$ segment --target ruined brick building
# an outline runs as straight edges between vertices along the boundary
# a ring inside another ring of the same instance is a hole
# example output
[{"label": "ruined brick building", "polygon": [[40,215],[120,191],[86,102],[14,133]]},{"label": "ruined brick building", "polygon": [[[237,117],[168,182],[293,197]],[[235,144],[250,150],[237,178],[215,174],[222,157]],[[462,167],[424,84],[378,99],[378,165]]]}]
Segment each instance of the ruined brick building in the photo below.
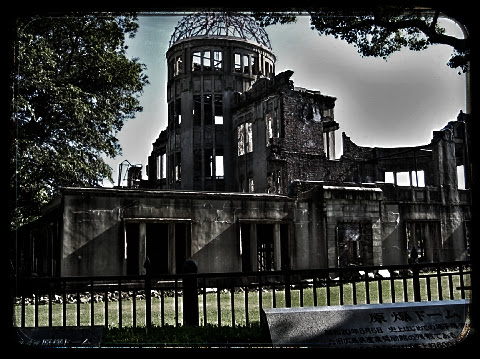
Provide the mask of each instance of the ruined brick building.
[{"label": "ruined brick building", "polygon": [[[433,135],[431,143],[413,147],[389,148],[360,147],[342,133],[343,155],[335,155],[335,133],[340,127],[334,118],[335,98],[294,86],[289,70],[275,75],[275,57],[266,32],[247,16],[218,13],[187,15],[174,30],[166,56],[168,67],[167,97],[168,125],[155,141],[146,167],[148,180],[139,180],[139,167],[132,168],[128,188],[65,188],[60,197],[47,207],[43,217],[20,232],[18,259],[25,273],[44,275],[114,275],[143,273],[145,258],[151,260],[153,273],[179,273],[186,258],[194,258],[202,272],[217,272],[399,264],[408,262],[413,248],[418,252],[419,260],[432,262],[464,259],[468,255],[470,208],[469,116],[462,114]],[[464,169],[466,189],[458,189],[457,167]],[[400,178],[406,178],[409,183],[400,185]]]}]

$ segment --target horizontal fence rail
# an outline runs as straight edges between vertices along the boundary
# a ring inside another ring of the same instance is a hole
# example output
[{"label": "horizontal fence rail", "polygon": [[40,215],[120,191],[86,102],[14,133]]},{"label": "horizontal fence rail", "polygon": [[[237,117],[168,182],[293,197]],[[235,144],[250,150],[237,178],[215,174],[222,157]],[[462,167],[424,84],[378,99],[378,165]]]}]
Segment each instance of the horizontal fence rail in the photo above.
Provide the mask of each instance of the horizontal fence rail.
[{"label": "horizontal fence rail", "polygon": [[57,326],[84,326],[103,325],[111,327],[138,326],[157,326],[189,324],[196,325],[214,324],[223,325],[246,325],[264,320],[261,314],[263,308],[344,305],[464,299],[471,298],[471,262],[452,262],[383,266],[358,267],[238,273],[206,273],[174,275],[38,278],[22,278],[15,281],[14,312],[15,325],[20,327]]}]

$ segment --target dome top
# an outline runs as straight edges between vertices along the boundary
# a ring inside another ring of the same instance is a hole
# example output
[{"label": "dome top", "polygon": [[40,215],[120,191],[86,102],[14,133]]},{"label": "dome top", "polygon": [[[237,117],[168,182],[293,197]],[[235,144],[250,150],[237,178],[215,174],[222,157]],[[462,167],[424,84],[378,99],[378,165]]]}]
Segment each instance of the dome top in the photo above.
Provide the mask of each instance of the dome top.
[{"label": "dome top", "polygon": [[170,39],[169,48],[175,43],[184,39],[197,36],[222,36],[235,37],[246,40],[255,42],[271,50],[271,46],[270,41],[266,32],[253,17],[241,13],[223,12],[199,12],[184,17],[177,25]]}]

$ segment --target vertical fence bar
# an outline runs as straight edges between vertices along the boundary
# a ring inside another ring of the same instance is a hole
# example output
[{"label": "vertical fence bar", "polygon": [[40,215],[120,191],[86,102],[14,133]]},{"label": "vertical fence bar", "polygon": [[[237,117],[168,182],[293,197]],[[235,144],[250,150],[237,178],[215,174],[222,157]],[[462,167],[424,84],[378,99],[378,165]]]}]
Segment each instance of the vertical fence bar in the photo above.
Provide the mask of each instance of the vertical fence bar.
[{"label": "vertical fence bar", "polygon": [[356,281],[354,278],[352,281],[352,288],[353,304],[355,305],[357,304]]},{"label": "vertical fence bar", "polygon": [[218,285],[217,288],[217,316],[218,326],[221,326],[222,324],[222,304],[220,299],[221,289]]},{"label": "vertical fence bar", "polygon": [[66,326],[66,321],[67,317],[66,308],[67,301],[66,294],[66,282],[67,281],[63,280],[63,284],[62,303],[63,301],[62,306],[63,322],[63,326]]},{"label": "vertical fence bar", "polygon": [[22,295],[21,306],[21,327],[25,327],[25,319],[26,315],[25,306],[25,294],[23,291]]},{"label": "vertical fence bar", "polygon": [[331,301],[330,284],[330,278],[331,277],[327,276],[326,281],[326,288],[327,306],[329,306],[331,305]]},{"label": "vertical fence bar", "polygon": [[316,275],[314,275],[313,280],[313,305],[316,306],[317,306],[318,302],[317,293],[317,279]]},{"label": "vertical fence bar", "polygon": [[119,328],[121,329],[123,325],[123,317],[122,298],[122,294],[121,279],[119,279],[118,284],[118,291],[119,295],[118,302],[118,312]]},{"label": "vertical fence bar", "polygon": [[151,322],[152,318],[151,313],[152,315],[151,300],[151,284],[150,275],[148,274],[148,270],[147,268],[147,273],[145,277],[145,284],[144,288],[145,294],[145,307],[146,305],[145,312],[146,317],[145,320],[145,324],[147,328],[151,326]]},{"label": "vertical fence bar", "polygon": [[367,304],[370,304],[370,298],[369,283],[369,279],[368,274],[365,270],[365,295],[366,299],[365,299]]},{"label": "vertical fence bar", "polygon": [[246,286],[245,287],[245,317],[246,325],[248,328],[249,322],[249,312],[248,297],[249,289],[248,285]]},{"label": "vertical fence bar", "polygon": [[203,280],[203,309],[204,325],[208,324],[207,323],[207,302],[206,291],[207,293],[206,284],[206,279],[204,275]]},{"label": "vertical fence bar", "polygon": [[48,298],[49,296],[48,305],[48,326],[51,327],[52,327],[53,323],[53,317],[52,319],[53,311],[52,298],[53,294],[51,288],[49,291]]},{"label": "vertical fence bar", "polygon": [[132,294],[132,325],[134,329],[136,326],[136,293],[137,293],[135,289],[133,289]]},{"label": "vertical fence bar", "polygon": [[412,270],[413,292],[414,290],[414,301],[416,302],[420,302],[421,300],[420,280],[419,277],[419,269],[416,267],[415,266]]},{"label": "vertical fence bar", "polygon": [[394,303],[395,303],[395,283],[393,275],[391,273],[390,277],[390,281],[391,297],[391,302]]},{"label": "vertical fence bar", "polygon": [[217,312],[218,326],[221,326],[221,300],[220,295],[221,290],[220,287],[217,286]]},{"label": "vertical fence bar", "polygon": [[383,302],[383,287],[381,278],[378,278],[377,282],[378,290],[378,301],[381,305]]},{"label": "vertical fence bar", "polygon": [[165,317],[164,300],[164,291],[165,290],[161,289],[160,296],[160,305],[161,325],[162,327],[165,326]]},{"label": "vertical fence bar", "polygon": [[175,295],[174,299],[175,305],[175,326],[178,327],[179,321],[179,316],[178,297],[178,279],[176,276],[175,281],[175,291],[174,289]]},{"label": "vertical fence bar", "polygon": [[405,277],[402,278],[403,284],[403,290],[404,298],[404,302],[408,302],[408,297],[407,282],[407,278]]},{"label": "vertical fence bar", "polygon": [[38,299],[39,295],[38,290],[38,280],[35,285],[34,305],[34,326],[37,327],[39,326],[38,309],[38,304],[39,306]]},{"label": "vertical fence bar", "polygon": [[430,301],[431,301],[431,289],[430,276],[427,275],[426,278],[426,284],[427,300]]},{"label": "vertical fence bar", "polygon": [[261,315],[263,308],[263,290],[262,277],[263,276],[259,275],[259,309],[260,323],[263,324],[263,316]]},{"label": "vertical fence bar", "polygon": [[284,280],[285,282],[285,307],[289,308],[290,306],[291,308],[291,296],[290,279],[290,275],[291,274],[287,273]]},{"label": "vertical fence bar", "polygon": [[452,300],[454,299],[453,282],[453,277],[452,273],[448,273],[448,277],[449,287],[450,300]]},{"label": "vertical fence bar", "polygon": [[340,273],[339,276],[339,281],[338,279],[339,287],[339,299],[340,305],[344,305],[344,281],[342,279],[342,273]]},{"label": "vertical fence bar", "polygon": [[437,265],[437,280],[438,296],[438,300],[443,300],[442,285],[442,280],[440,268],[440,265]]},{"label": "vertical fence bar", "polygon": [[300,297],[300,307],[303,307],[303,283],[300,283],[299,293]]},{"label": "vertical fence bar", "polygon": [[234,301],[234,286],[233,282],[230,289],[231,297],[231,314],[232,326],[234,329],[235,325],[235,310]]},{"label": "vertical fence bar", "polygon": [[93,278],[90,282],[90,320],[91,326],[94,326],[94,291]]},{"label": "vertical fence bar", "polygon": [[104,315],[105,323],[105,327],[108,327],[108,287],[105,287],[104,298],[104,305],[105,317]]},{"label": "vertical fence bar", "polygon": [[275,308],[276,308],[276,289],[275,282],[273,282],[272,289],[272,307]]},{"label": "vertical fence bar", "polygon": [[465,286],[463,275],[464,275],[463,271],[463,267],[461,264],[459,267],[459,275],[460,285],[461,295],[461,299],[465,299],[465,289],[464,284]]},{"label": "vertical fence bar", "polygon": [[80,326],[80,293],[77,289],[76,296],[76,318],[77,326]]}]

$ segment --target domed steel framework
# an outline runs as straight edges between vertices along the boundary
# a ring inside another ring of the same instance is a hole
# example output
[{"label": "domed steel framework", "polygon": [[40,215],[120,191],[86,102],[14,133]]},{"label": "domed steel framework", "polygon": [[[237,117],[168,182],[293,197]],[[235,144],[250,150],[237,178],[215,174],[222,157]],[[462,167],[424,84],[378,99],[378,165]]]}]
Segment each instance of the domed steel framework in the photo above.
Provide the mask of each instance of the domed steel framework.
[{"label": "domed steel framework", "polygon": [[181,40],[192,37],[201,36],[223,36],[240,38],[249,41],[253,41],[271,50],[271,46],[269,38],[266,32],[253,17],[247,15],[242,13],[220,12],[201,12],[185,16],[178,24],[170,39],[169,47]]}]

